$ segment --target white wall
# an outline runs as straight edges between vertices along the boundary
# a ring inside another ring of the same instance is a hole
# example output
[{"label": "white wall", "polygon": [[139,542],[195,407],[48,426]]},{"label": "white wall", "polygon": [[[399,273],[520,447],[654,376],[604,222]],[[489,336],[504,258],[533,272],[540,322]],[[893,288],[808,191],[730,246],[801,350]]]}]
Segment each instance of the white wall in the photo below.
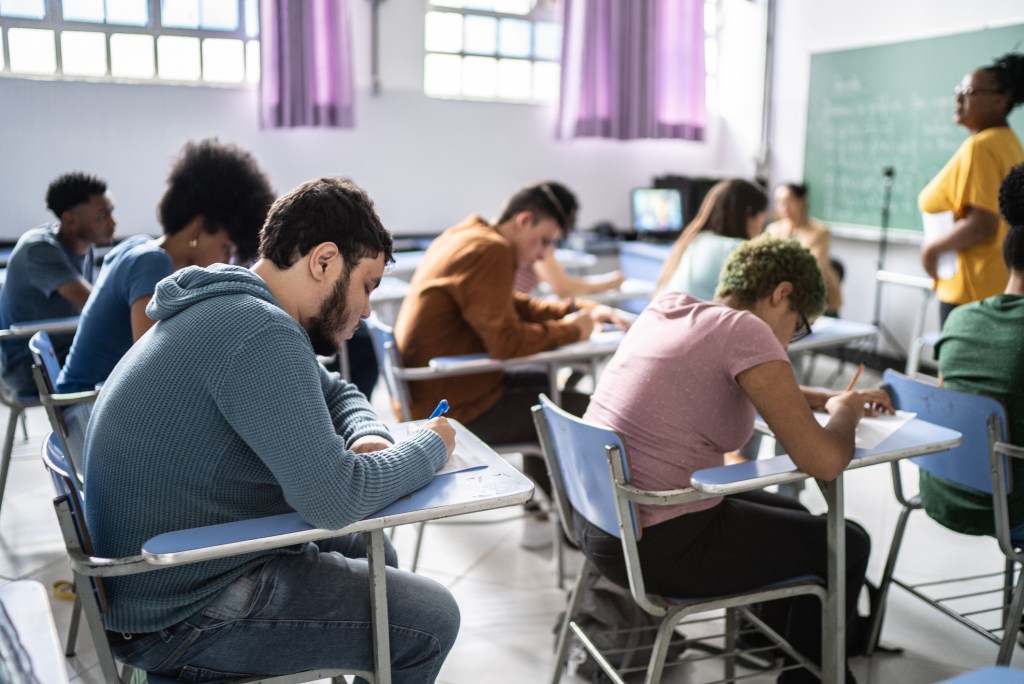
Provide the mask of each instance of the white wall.
[{"label": "white wall", "polygon": [[[1024,23],[1024,5],[1018,0],[977,0],[971,3],[960,0],[878,0],[778,0],[774,74],[772,156],[772,177],[777,182],[802,179],[810,56],[811,52],[862,46],[978,29],[988,25]],[[846,264],[844,317],[865,321],[872,320],[874,301],[874,276],[878,252],[877,236],[870,240],[834,238],[833,252]],[[909,340],[913,313],[920,299],[917,292],[894,286],[883,288],[881,321],[903,345]],[[925,276],[918,259],[919,243],[890,245],[885,265],[887,269],[921,276]],[[937,329],[937,306],[932,302],[925,330]],[[981,65],[964,64],[965,73]],[[879,204],[881,209],[882,185],[879,177]],[[814,179],[807,179],[813,191]]]},{"label": "white wall", "polygon": [[423,2],[400,0],[381,3],[381,95],[370,95],[369,1],[350,0],[357,95],[356,128],[345,130],[302,129],[261,131],[257,126],[256,93],[251,89],[158,86],[0,79],[0,239],[13,239],[27,228],[50,219],[42,201],[48,181],[67,170],[82,169],[105,177],[115,197],[119,236],[139,232],[158,233],[155,209],[170,161],[186,139],[215,135],[251,150],[267,170],[278,193],[318,175],[350,175],[374,197],[385,223],[396,233],[436,233],[471,212],[495,215],[504,197],[520,185],[546,178],[559,178],[576,190],[582,202],[581,226],[607,219],[624,226],[628,220],[628,190],[666,172],[697,175],[752,174],[752,146],[758,137],[761,58],[756,41],[760,18],[756,6],[744,0],[724,0],[723,64],[730,77],[720,90],[729,114],[712,124],[707,142],[655,141],[553,140],[554,113],[549,107],[437,100],[422,95]]}]

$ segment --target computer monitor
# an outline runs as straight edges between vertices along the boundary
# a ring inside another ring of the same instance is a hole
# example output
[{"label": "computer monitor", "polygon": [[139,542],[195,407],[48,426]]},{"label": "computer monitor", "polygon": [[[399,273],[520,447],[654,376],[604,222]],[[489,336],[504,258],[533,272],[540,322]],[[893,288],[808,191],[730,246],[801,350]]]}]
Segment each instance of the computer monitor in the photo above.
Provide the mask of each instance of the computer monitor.
[{"label": "computer monitor", "polygon": [[662,188],[638,188],[631,191],[632,226],[639,237],[648,236],[668,236],[679,233],[683,229],[684,223],[681,194],[678,189]]}]

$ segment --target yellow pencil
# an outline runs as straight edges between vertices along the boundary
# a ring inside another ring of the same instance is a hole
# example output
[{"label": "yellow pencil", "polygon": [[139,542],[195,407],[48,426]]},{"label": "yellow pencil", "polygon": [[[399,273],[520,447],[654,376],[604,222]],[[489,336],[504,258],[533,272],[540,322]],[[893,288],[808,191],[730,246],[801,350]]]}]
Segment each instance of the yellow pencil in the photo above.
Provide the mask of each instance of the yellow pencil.
[{"label": "yellow pencil", "polygon": [[858,368],[850,382],[846,390],[848,392],[853,390],[856,383],[865,367],[865,363],[861,363]]}]

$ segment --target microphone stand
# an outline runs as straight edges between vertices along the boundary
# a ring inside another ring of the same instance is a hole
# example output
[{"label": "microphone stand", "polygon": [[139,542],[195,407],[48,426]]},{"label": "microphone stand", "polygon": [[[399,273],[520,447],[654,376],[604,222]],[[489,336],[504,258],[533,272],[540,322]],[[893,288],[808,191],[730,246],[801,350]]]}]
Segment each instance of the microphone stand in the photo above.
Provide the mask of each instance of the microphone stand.
[{"label": "microphone stand", "polygon": [[[894,169],[891,165],[883,168],[883,200],[881,212],[880,234],[878,256],[876,264],[876,273],[885,270],[885,263],[887,248],[887,239]],[[905,357],[906,351],[901,344],[897,341],[892,333],[881,321],[882,282],[876,279],[875,297],[872,323],[878,330],[880,335],[896,350]],[[873,341],[872,350],[877,357],[879,335]]]}]

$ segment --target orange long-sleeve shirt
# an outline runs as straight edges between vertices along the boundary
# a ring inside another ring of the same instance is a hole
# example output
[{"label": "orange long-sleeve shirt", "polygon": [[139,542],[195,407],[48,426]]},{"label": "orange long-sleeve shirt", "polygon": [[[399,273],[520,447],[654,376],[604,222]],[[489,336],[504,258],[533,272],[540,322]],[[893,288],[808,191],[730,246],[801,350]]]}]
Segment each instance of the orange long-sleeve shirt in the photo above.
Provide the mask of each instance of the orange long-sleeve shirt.
[{"label": "orange long-sleeve shirt", "polygon": [[[402,305],[395,326],[396,341],[404,365],[410,367],[425,366],[433,357],[486,352],[494,358],[504,359],[525,356],[579,340],[579,331],[574,325],[560,319],[570,312],[570,303],[548,302],[514,293],[515,257],[512,245],[481,217],[474,215],[445,231],[432,242],[411,281],[411,288]],[[412,419],[424,419],[442,397],[451,404],[448,416],[465,423],[475,419],[496,403],[503,393],[501,372],[410,382]]]}]

